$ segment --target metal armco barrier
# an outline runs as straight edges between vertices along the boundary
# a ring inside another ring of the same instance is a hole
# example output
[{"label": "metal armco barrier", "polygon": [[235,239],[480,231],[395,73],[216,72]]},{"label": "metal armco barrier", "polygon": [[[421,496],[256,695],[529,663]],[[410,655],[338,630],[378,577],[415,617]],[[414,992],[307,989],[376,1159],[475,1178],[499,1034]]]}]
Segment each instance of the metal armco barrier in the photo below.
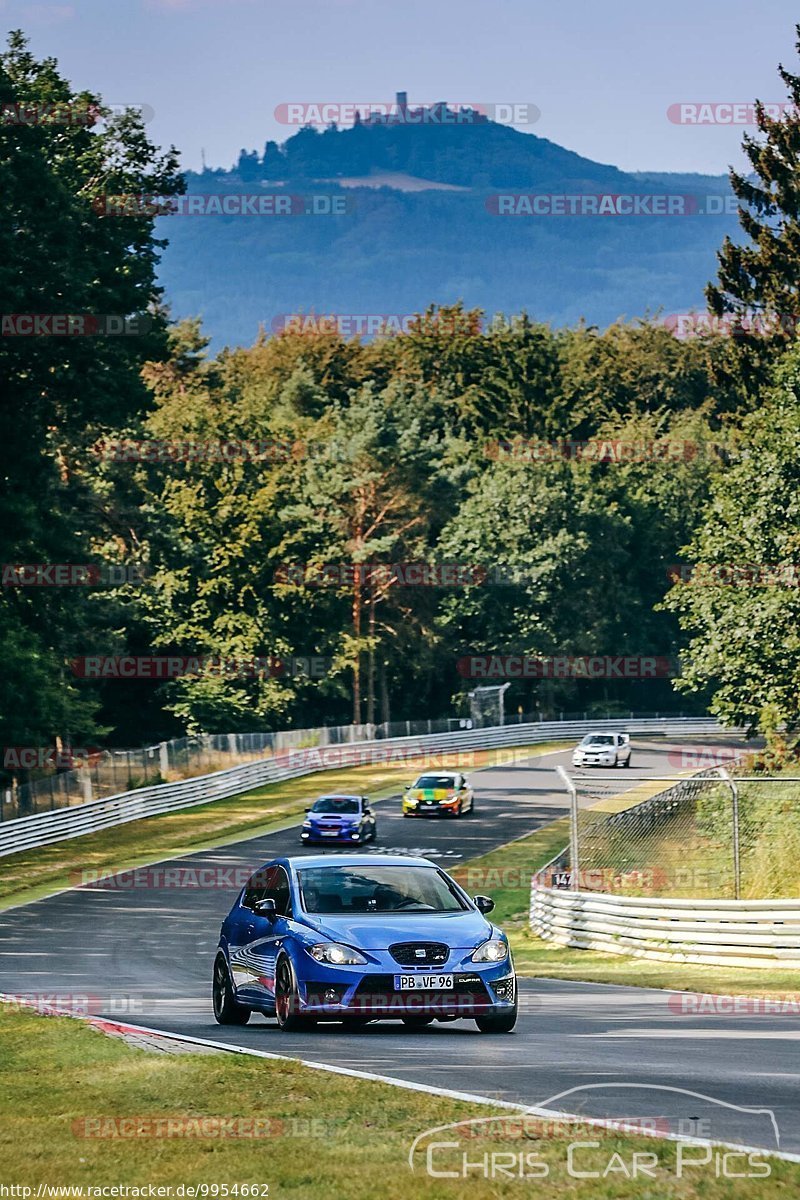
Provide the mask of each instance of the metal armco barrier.
[{"label": "metal armco barrier", "polygon": [[800,968],[800,900],[774,900],[738,901],[625,897],[585,891],[578,892],[542,887],[533,881],[530,914],[531,927],[537,935],[558,945],[659,960],[719,966]]},{"label": "metal armco barrier", "polygon": [[638,721],[634,719],[520,724],[406,738],[398,738],[284,751],[270,758],[173,783],[150,786],[60,810],[17,818],[0,824],[0,857],[47,845],[139,819],[200,805],[235,795],[269,783],[291,779],[325,769],[418,758],[422,754],[532,745],[549,741],[577,739],[599,727],[633,734],[674,736],[735,733],[740,731],[724,729],[712,718],[649,718]]}]

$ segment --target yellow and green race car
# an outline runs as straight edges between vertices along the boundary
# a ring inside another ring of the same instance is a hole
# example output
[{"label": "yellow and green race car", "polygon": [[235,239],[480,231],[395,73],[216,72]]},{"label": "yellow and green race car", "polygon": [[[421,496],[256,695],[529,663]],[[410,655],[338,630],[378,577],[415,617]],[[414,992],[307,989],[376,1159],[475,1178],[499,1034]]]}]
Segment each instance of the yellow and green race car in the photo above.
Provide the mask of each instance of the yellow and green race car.
[{"label": "yellow and green race car", "polygon": [[403,817],[433,815],[460,817],[465,814],[473,815],[475,808],[474,793],[466,777],[459,772],[431,773],[421,775],[404,793],[402,799]]}]

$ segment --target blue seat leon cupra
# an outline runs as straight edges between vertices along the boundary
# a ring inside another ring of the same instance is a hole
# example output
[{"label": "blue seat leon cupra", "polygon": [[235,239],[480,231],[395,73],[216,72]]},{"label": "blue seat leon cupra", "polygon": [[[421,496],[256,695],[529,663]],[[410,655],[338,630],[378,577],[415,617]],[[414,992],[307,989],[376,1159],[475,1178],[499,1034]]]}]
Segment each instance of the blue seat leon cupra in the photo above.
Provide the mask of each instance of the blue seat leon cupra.
[{"label": "blue seat leon cupra", "polygon": [[308,1028],[320,1021],[337,1021],[353,1027],[377,1020],[400,1020],[410,1027],[473,1018],[481,1032],[511,1032],[517,1019],[517,989],[511,953],[506,936],[485,916],[495,906],[488,897],[471,897],[435,863],[422,858],[357,854],[278,857],[260,868],[243,888],[223,924],[213,972],[213,1013],[220,1024],[245,1024],[254,1011],[274,1018],[286,1032]]}]

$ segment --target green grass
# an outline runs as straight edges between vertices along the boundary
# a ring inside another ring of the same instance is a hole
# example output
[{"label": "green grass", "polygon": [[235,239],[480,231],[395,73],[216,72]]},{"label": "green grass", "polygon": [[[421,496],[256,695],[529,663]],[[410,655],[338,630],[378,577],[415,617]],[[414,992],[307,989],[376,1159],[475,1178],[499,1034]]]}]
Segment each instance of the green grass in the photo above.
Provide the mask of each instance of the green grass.
[{"label": "green grass", "polygon": [[[166,1055],[132,1048],[77,1021],[13,1011],[0,1004],[0,1184],[37,1188],[40,1184],[89,1188],[121,1184],[140,1186],[267,1184],[271,1200],[292,1197],[302,1200],[399,1200],[494,1200],[498,1197],[563,1196],[573,1200],[723,1200],[730,1197],[775,1200],[799,1193],[800,1165],[771,1160],[768,1179],[717,1180],[712,1165],[676,1178],[676,1147],[671,1143],[559,1125],[559,1135],[530,1119],[521,1139],[519,1121],[505,1123],[500,1111],[311,1069],[299,1063],[226,1055]],[[436,1137],[459,1141],[459,1151],[436,1153],[434,1169],[454,1169],[464,1149],[473,1163],[485,1154],[537,1155],[548,1170],[547,1179],[487,1179],[473,1170],[467,1179],[430,1178],[421,1153],[413,1173],[407,1161],[411,1144],[420,1133],[433,1127],[490,1115],[492,1122],[479,1139],[448,1130]],[[610,1162],[617,1166],[606,1179],[575,1179],[566,1174],[567,1144],[590,1137],[600,1141],[599,1149],[580,1151],[579,1168],[603,1172]],[[222,1118],[230,1136],[153,1136],[160,1126],[196,1130],[201,1126],[175,1126],[174,1121],[204,1121],[207,1134]],[[631,1164],[633,1152],[655,1155],[653,1179],[625,1179],[618,1163]],[[122,1117],[139,1136],[118,1137]],[[260,1136],[230,1137],[231,1130],[258,1131]],[[427,1035],[408,1033],[417,1042]]]},{"label": "green grass", "polygon": [[[284,828],[295,823],[309,801],[325,790],[358,791],[377,799],[398,793],[419,772],[413,763],[405,762],[328,770],[285,782],[268,785],[237,796],[177,812],[136,821],[41,848],[3,857],[0,861],[0,911],[9,905],[25,903],[74,885],[82,871],[104,873],[130,869],[208,848],[212,848]],[[488,751],[479,750],[441,755],[441,765],[467,770],[509,761],[511,756],[521,759],[565,748],[572,743],[552,742],[531,746]]]},{"label": "green grass", "polygon": [[512,933],[516,967],[521,975],[652,988],[708,994],[765,997],[771,996],[792,997],[800,1002],[800,983],[797,972],[777,967],[749,969],[650,961],[623,954],[618,955],[558,947],[535,936],[530,930],[519,928]]}]

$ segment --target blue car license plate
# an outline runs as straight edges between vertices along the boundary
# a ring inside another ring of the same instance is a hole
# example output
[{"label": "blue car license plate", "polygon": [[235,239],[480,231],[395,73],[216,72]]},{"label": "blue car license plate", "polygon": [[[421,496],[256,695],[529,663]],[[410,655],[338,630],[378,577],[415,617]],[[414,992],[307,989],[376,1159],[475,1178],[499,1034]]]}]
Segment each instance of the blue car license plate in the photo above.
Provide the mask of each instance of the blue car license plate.
[{"label": "blue car license plate", "polygon": [[394,975],[394,987],[395,991],[430,990],[438,991],[443,990],[452,990],[454,985],[454,978],[452,974],[415,974],[411,975]]}]

